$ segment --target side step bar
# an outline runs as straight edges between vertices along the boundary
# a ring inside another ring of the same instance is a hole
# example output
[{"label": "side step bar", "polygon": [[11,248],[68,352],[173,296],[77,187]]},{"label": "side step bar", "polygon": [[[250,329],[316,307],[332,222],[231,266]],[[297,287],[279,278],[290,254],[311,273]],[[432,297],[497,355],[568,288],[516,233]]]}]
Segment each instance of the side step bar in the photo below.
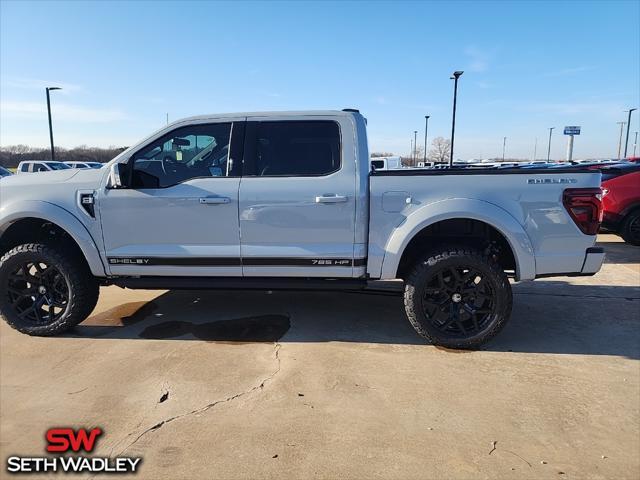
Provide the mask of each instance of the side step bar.
[{"label": "side step bar", "polygon": [[346,279],[294,278],[254,277],[176,277],[150,276],[148,277],[115,277],[109,279],[104,283],[130,289],[193,290],[294,290],[303,291],[316,290],[320,291],[371,290],[390,292],[400,292],[404,284],[400,281],[369,281],[365,279]]}]

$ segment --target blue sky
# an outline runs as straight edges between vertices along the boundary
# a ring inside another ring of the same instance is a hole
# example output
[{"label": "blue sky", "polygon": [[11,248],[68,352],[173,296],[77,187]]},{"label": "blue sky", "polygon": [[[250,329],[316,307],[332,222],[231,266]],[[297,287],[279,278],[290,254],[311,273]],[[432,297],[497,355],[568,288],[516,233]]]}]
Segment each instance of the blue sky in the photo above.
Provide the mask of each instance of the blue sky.
[{"label": "blue sky", "polygon": [[[620,122],[626,119],[625,109],[640,106],[640,1],[509,2],[242,2],[228,3],[206,2],[1,2],[0,13],[0,144],[48,145],[48,133],[44,86],[63,86],[63,90],[51,93],[56,144],[67,147],[82,145],[130,145],[164,124],[166,112],[171,120],[201,113],[267,110],[359,108],[368,119],[371,149],[407,153],[414,129],[422,143],[425,114],[430,116],[429,137],[450,135],[452,90],[451,71],[464,70],[459,86],[455,156],[465,158],[501,156],[503,136],[507,137],[507,156],[530,158],[538,136],[538,158],[546,157],[547,127],[555,126],[552,157],[564,157],[566,146],[563,125],[582,125],[582,135],[576,138],[574,157],[615,156]],[[631,134],[640,127],[638,112],[633,112]]]}]

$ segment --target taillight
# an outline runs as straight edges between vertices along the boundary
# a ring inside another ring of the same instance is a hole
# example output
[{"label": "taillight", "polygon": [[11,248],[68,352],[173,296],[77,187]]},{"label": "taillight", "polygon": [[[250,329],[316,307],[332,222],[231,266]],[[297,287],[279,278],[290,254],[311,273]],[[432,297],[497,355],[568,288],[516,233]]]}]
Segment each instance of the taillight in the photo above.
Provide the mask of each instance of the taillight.
[{"label": "taillight", "polygon": [[602,202],[602,190],[599,188],[570,188],[563,191],[563,204],[570,216],[582,232],[588,235],[594,235],[598,232],[603,215]]}]

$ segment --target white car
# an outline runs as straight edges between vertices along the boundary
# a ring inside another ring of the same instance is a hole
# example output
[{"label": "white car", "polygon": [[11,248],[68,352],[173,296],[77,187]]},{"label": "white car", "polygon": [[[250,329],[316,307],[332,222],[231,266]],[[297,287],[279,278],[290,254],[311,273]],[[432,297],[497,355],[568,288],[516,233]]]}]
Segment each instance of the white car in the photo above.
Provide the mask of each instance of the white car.
[{"label": "white car", "polygon": [[71,168],[80,169],[85,169],[90,168],[97,169],[102,168],[103,164],[99,162],[82,162],[75,161],[71,162],[63,162]]},{"label": "white car", "polygon": [[20,162],[16,171],[17,174],[26,173],[31,173],[51,171],[62,170],[71,168],[63,162],[55,161],[38,161],[34,160],[32,161],[24,161]]}]

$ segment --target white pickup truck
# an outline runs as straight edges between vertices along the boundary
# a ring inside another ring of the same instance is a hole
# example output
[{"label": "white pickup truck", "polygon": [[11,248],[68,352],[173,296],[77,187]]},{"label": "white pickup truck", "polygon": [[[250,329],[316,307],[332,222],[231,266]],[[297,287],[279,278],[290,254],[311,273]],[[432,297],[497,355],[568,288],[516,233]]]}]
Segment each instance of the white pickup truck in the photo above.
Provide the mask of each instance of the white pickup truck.
[{"label": "white pickup truck", "polygon": [[378,280],[403,279],[406,314],[417,332],[437,344],[457,348],[475,348],[495,335],[509,319],[512,303],[509,275],[517,281],[556,275],[592,275],[600,269],[605,253],[593,245],[601,218],[600,173],[557,169],[547,172],[517,169],[408,169],[371,172],[364,116],[355,110],[209,115],[190,118],[170,124],[119,155],[104,169],[74,169],[5,178],[0,183],[0,313],[11,326],[30,335],[55,335],[83,321],[96,306],[100,285],[150,289],[370,289]]}]

